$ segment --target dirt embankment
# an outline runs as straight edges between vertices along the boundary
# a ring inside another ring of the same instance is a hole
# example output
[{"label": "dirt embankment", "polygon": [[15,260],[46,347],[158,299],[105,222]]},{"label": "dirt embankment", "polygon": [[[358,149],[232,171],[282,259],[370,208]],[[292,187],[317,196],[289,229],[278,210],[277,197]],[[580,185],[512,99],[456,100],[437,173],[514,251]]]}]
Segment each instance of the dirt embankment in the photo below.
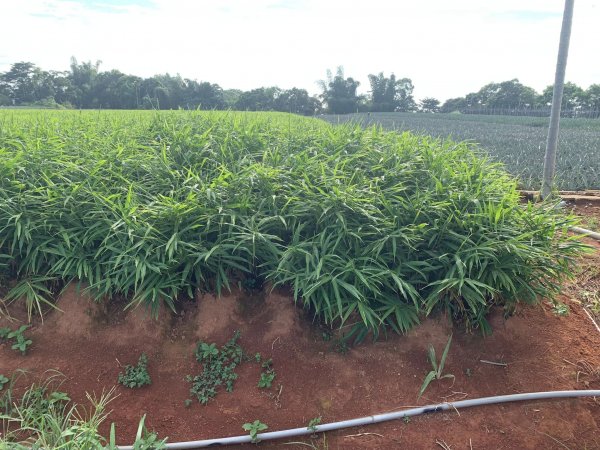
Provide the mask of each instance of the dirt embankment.
[{"label": "dirt embankment", "polygon": [[[51,311],[41,323],[37,318],[29,334],[34,343],[25,357],[16,353],[6,344],[0,346],[0,373],[9,374],[18,368],[29,370],[28,382],[43,378],[45,369],[56,369],[66,376],[62,387],[74,400],[86,404],[85,392],[98,394],[116,385],[118,374],[125,364],[134,364],[143,351],[148,355],[152,385],[136,390],[117,387],[118,397],[111,403],[112,413],[109,420],[116,423],[120,443],[131,442],[140,417],[147,413],[147,425],[172,442],[244,434],[241,424],[259,419],[274,430],[306,425],[313,418],[321,416],[323,423],[368,415],[423,404],[511,393],[567,389],[600,389],[600,335],[580,308],[573,304],[569,316],[559,317],[548,307],[525,308],[505,322],[499,310],[493,316],[494,335],[486,338],[455,331],[445,370],[457,378],[432,382],[421,399],[416,396],[430,366],[427,360],[427,345],[434,344],[439,356],[452,330],[445,318],[431,318],[405,336],[390,335],[388,339],[346,350],[313,324],[286,292],[278,291],[250,296],[238,291],[219,299],[204,294],[175,314],[163,310],[157,320],[149,319],[142,309],[123,312],[122,305],[100,306],[70,286],[58,300],[58,307],[66,312]],[[499,405],[418,417],[407,423],[400,421],[327,434],[325,447],[321,436],[312,441],[317,448],[341,449],[372,448],[395,448],[432,449],[440,442],[452,448],[505,448],[509,449],[600,448],[600,400],[582,399]],[[260,351],[264,358],[272,358],[276,376],[272,389],[258,389],[260,365],[249,363],[240,365],[233,393],[221,392],[205,407],[196,402],[186,408],[190,385],[184,378],[202,370],[192,355],[198,339],[223,345],[237,329],[241,332],[240,344],[250,356]],[[262,443],[263,448],[307,448],[279,443]],[[505,363],[505,367],[481,361]],[[24,311],[11,311],[22,318]]]}]

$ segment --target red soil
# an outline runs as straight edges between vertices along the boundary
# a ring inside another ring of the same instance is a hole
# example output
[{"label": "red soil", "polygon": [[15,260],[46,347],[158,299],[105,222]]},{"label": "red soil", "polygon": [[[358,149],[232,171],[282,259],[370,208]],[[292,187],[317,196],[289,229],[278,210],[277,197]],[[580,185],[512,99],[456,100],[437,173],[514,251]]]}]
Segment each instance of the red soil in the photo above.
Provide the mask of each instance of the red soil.
[{"label": "red soil", "polygon": [[[569,316],[557,317],[549,305],[522,308],[505,322],[499,310],[492,315],[493,335],[485,338],[453,329],[443,317],[429,319],[405,336],[392,335],[376,343],[366,342],[341,355],[331,341],[323,341],[323,333],[284,291],[250,297],[238,291],[219,299],[206,294],[185,305],[178,315],[163,311],[157,321],[151,320],[140,309],[124,313],[120,304],[108,308],[93,303],[71,285],[58,300],[59,311],[48,312],[43,322],[36,318],[28,334],[34,342],[25,357],[13,351],[7,343],[0,345],[0,373],[8,375],[19,368],[30,372],[19,381],[23,385],[44,379],[49,368],[62,372],[66,379],[61,388],[79,403],[87,404],[86,392],[98,394],[115,386],[125,364],[135,364],[142,351],[148,355],[152,385],[136,390],[117,387],[118,396],[111,404],[110,422],[116,422],[119,443],[126,444],[132,441],[141,415],[147,414],[147,426],[172,442],[246,434],[241,424],[259,419],[270,426],[268,431],[304,426],[313,418],[321,415],[323,423],[354,418],[419,405],[486,396],[549,390],[600,389],[600,335],[574,298],[572,287],[567,287],[562,298],[571,307]],[[600,398],[528,402],[480,407],[416,417],[406,423],[399,421],[327,433],[325,447],[322,436],[292,440],[315,444],[316,448],[340,449],[447,448],[460,449],[600,449]],[[184,377],[202,370],[192,355],[198,339],[222,345],[237,330],[241,331],[240,345],[251,355],[257,352],[272,360],[277,375],[271,390],[257,388],[261,367],[249,362],[240,365],[233,393],[221,392],[206,407],[195,401],[190,407],[183,406],[191,387]],[[439,356],[451,332],[454,336],[445,370],[457,378],[432,382],[421,399],[416,397],[429,367],[426,347],[433,343]],[[261,448],[309,448],[280,442],[263,442]],[[600,251],[585,260],[597,266],[600,262]],[[11,314],[24,321],[24,312],[12,307]],[[481,360],[507,363],[506,367],[488,364]],[[0,326],[6,325],[6,319],[0,319]]]}]

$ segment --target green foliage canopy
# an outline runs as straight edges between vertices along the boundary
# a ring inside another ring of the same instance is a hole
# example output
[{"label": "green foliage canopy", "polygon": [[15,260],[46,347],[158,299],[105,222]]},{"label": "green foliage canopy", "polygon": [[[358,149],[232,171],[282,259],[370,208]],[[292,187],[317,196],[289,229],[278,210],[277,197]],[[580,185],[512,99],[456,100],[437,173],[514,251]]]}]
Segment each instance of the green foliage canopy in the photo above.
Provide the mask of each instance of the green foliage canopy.
[{"label": "green foliage canopy", "polygon": [[65,282],[80,280],[98,297],[122,295],[155,311],[164,303],[171,308],[183,295],[193,296],[197,289],[216,291],[229,288],[232,280],[260,276],[277,285],[290,285],[296,300],[328,324],[356,323],[358,336],[390,328],[401,333],[416,324],[421,316],[443,309],[465,327],[489,330],[484,316],[494,304],[512,310],[518,302],[533,303],[559,289],[558,280],[569,274],[573,258],[583,246],[566,232],[573,219],[550,207],[521,205],[515,180],[484,158],[469,144],[355,126],[331,126],[321,121],[274,113],[116,113],[52,113],[1,112],[0,155],[0,261],[9,260],[6,276],[21,279],[38,276]]}]

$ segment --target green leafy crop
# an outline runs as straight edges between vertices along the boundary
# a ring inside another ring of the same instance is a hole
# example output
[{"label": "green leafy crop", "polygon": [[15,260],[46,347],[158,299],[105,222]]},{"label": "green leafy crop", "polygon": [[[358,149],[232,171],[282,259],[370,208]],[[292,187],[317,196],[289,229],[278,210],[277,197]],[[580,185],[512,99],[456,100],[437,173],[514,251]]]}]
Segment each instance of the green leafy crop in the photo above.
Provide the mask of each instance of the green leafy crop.
[{"label": "green leafy crop", "polygon": [[309,431],[316,432],[317,430],[318,425],[320,425],[322,421],[322,417],[320,416],[319,416],[311,419],[308,424],[307,428]]},{"label": "green leafy crop", "polygon": [[248,431],[251,438],[251,443],[257,443],[261,441],[258,437],[258,433],[267,429],[268,429],[268,426],[259,420],[255,420],[254,422],[250,423],[244,423],[242,427],[245,431]]},{"label": "green leafy crop", "polygon": [[10,382],[9,378],[8,378],[2,374],[0,374],[0,390],[2,390],[6,384]]},{"label": "green leafy crop", "polygon": [[446,378],[450,378],[455,379],[455,376],[451,374],[443,374],[443,372],[446,360],[450,347],[452,339],[452,335],[450,335],[440,360],[439,364],[438,364],[434,347],[431,344],[428,349],[428,358],[432,367],[432,370],[428,372],[424,380],[419,393],[418,397],[421,397],[433,379],[438,380]]},{"label": "green leafy crop", "polygon": [[17,350],[21,352],[21,354],[25,355],[29,346],[32,344],[32,340],[27,338],[24,333],[29,327],[29,325],[21,325],[18,329],[12,330],[7,327],[0,328],[0,340],[13,340],[13,343],[11,347],[13,350]]},{"label": "green leafy crop", "polygon": [[194,376],[188,376],[188,380],[192,385],[190,391],[191,395],[197,398],[200,403],[207,404],[210,399],[216,396],[219,388],[224,386],[227,392],[232,392],[234,383],[238,376],[234,369],[242,362],[243,356],[243,349],[236,343],[240,336],[239,331],[236,331],[231,339],[218,350],[216,344],[210,344],[200,341],[197,345],[195,353],[196,358],[203,366],[203,370],[201,374]]},{"label": "green leafy crop", "polygon": [[136,366],[129,365],[126,365],[124,373],[119,373],[118,382],[124,386],[130,388],[139,388],[151,384],[151,379],[147,369],[148,360],[146,355],[142,353]]},{"label": "green leafy crop", "polygon": [[521,205],[516,181],[498,164],[491,162],[475,144],[350,125],[338,126],[285,114],[214,112],[54,112],[0,111],[0,260],[13,262],[0,266],[5,276],[19,281],[9,298],[39,310],[50,301],[51,285],[79,279],[96,298],[124,295],[132,305],[143,304],[156,314],[162,304],[173,309],[179,298],[193,296],[198,289],[220,292],[230,288],[232,279],[246,281],[246,289],[258,289],[264,282],[290,287],[296,301],[328,325],[356,324],[351,333],[357,340],[386,331],[405,332],[427,315],[444,311],[466,329],[490,330],[485,314],[496,304],[511,311],[520,303],[534,303],[557,292],[562,278],[572,275],[573,264],[584,245],[566,231],[576,220],[547,204]]},{"label": "green leafy crop", "polygon": [[270,388],[276,376],[276,373],[272,365],[272,359],[267,359],[269,360],[264,361],[261,366],[263,370],[261,373],[260,378],[258,382],[258,388]]}]

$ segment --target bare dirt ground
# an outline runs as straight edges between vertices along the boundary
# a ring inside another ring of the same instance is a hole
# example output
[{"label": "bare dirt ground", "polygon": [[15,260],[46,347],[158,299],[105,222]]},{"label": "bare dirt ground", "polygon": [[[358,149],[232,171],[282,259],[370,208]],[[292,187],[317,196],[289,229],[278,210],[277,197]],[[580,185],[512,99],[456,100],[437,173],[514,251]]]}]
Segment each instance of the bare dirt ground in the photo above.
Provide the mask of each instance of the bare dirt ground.
[{"label": "bare dirt ground", "polygon": [[[597,250],[582,258],[578,278],[566,286],[560,298],[570,309],[568,316],[557,315],[550,304],[521,308],[506,321],[498,310],[490,318],[495,332],[487,338],[453,329],[443,316],[429,319],[404,336],[395,335],[348,349],[339,346],[294,303],[287,291],[276,291],[250,296],[238,290],[220,299],[204,294],[186,304],[176,315],[163,310],[158,320],[149,319],[142,310],[123,312],[122,305],[103,306],[94,304],[72,285],[58,299],[59,311],[50,311],[42,321],[35,319],[28,334],[34,342],[26,357],[14,352],[7,343],[0,345],[0,373],[7,375],[20,368],[29,371],[19,382],[24,385],[44,379],[47,369],[59,370],[66,377],[62,388],[78,403],[87,404],[86,392],[98,394],[114,386],[125,364],[135,364],[142,351],[148,355],[152,384],[135,391],[117,386],[118,397],[111,403],[109,422],[116,422],[119,443],[126,444],[132,441],[141,415],[147,414],[147,426],[172,442],[247,434],[241,424],[259,419],[269,425],[269,431],[306,426],[311,419],[320,416],[323,423],[359,417],[420,405],[486,396],[550,390],[600,389],[600,333],[582,308],[592,309],[594,295],[599,295],[600,244],[589,241]],[[376,425],[347,429],[321,436],[294,439],[321,449],[542,449],[600,449],[600,398],[544,401],[487,406],[433,414]],[[190,385],[184,378],[202,371],[193,354],[198,339],[223,345],[237,329],[241,332],[240,344],[250,356],[260,351],[264,358],[272,358],[276,377],[270,390],[256,387],[261,370],[258,364],[244,363],[238,367],[239,376],[232,393],[221,391],[206,407],[195,401],[186,408]],[[432,382],[421,399],[416,399],[424,377],[431,368],[427,359],[427,346],[432,343],[440,355],[450,333],[454,334],[445,370],[457,378]],[[600,203],[575,204],[573,209],[589,218],[600,218]],[[259,448],[303,449],[310,446],[281,441],[260,443]],[[22,321],[25,313],[12,306],[11,314]],[[234,448],[256,448],[251,444]],[[503,363],[496,366],[481,360]]]}]

